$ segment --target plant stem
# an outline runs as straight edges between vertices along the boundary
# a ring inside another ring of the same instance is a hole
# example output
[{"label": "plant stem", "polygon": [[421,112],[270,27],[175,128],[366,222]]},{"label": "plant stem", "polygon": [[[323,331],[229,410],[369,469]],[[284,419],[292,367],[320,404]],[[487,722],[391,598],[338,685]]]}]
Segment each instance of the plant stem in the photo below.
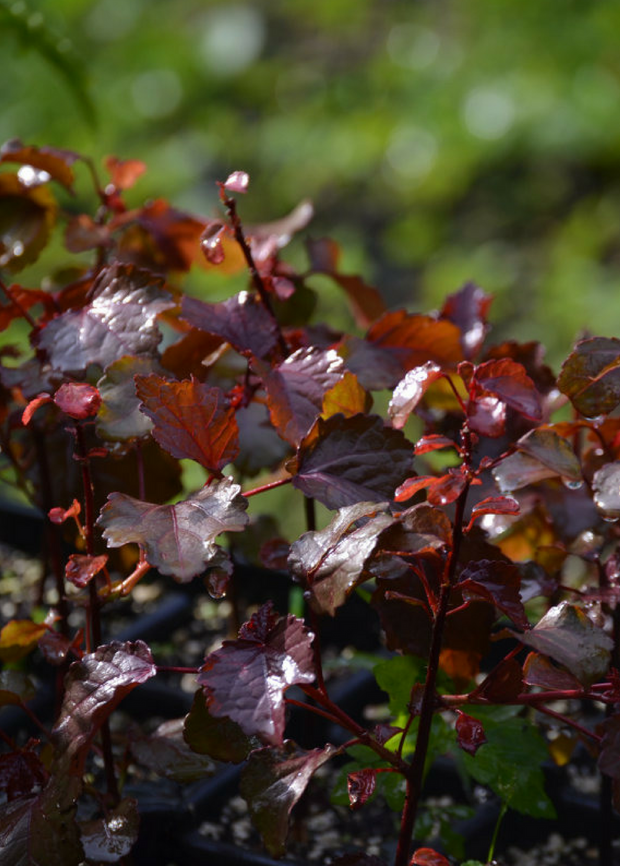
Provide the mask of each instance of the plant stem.
[{"label": "plant stem", "polygon": [[223,201],[227,210],[236,240],[241,248],[249,270],[252,281],[264,306],[274,320],[277,330],[278,345],[284,358],[288,356],[289,350],[273,310],[272,304],[262,278],[255,264],[250,247],[245,237],[239,216],[237,212],[235,199],[229,196],[223,196]]},{"label": "plant stem", "polygon": [[508,808],[507,802],[502,802],[501,808],[495,826],[487,857],[487,860],[490,864],[493,860],[494,853],[501,824]]},{"label": "plant stem", "polygon": [[243,496],[247,498],[271,490],[289,483],[293,480],[293,476],[288,476],[288,477],[274,481],[258,487],[246,492],[243,492]]},{"label": "plant stem", "polygon": [[406,774],[407,783],[405,804],[401,818],[401,825],[394,866],[407,866],[415,822],[420,800],[426,759],[428,751],[432,721],[436,705],[436,682],[439,669],[439,660],[450,595],[455,579],[463,531],[463,517],[469,485],[468,482],[457,501],[454,523],[453,544],[445,569],[445,577],[442,581],[438,605],[433,625],[426,678],[420,713],[420,718],[414,755]]}]

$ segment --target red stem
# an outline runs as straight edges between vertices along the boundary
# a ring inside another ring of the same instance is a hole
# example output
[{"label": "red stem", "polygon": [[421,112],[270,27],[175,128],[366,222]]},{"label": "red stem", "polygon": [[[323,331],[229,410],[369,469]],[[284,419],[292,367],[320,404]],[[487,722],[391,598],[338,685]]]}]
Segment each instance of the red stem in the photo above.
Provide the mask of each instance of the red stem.
[{"label": "red stem", "polygon": [[271,490],[289,483],[293,480],[293,476],[288,476],[288,477],[274,481],[258,487],[246,492],[243,492],[243,496],[247,498]]}]

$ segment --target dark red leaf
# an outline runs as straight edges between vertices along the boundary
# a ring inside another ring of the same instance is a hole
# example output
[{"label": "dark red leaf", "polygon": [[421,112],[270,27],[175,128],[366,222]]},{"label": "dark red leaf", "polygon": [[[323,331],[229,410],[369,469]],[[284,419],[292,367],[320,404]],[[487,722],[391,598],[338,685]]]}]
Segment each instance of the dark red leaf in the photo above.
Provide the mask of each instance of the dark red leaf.
[{"label": "dark red leaf", "polygon": [[419,848],[413,856],[410,862],[410,866],[450,866],[450,862],[447,858],[430,848]]},{"label": "dark red leaf", "polygon": [[429,386],[442,375],[441,366],[431,361],[427,362],[408,371],[405,378],[401,380],[394,391],[388,407],[388,412],[394,427],[398,429],[403,428],[409,416],[415,409]]},{"label": "dark red leaf", "polygon": [[502,496],[496,497],[488,497],[480,501],[473,506],[471,512],[471,517],[468,529],[472,526],[474,521],[479,517],[490,514],[497,515],[506,515],[515,516],[520,513],[520,506],[517,500],[511,497]]},{"label": "dark red leaf", "polygon": [[507,405],[521,414],[533,420],[540,420],[542,416],[540,397],[533,382],[527,374],[524,367],[508,358],[495,361],[487,361],[477,367],[474,376],[476,382],[481,389],[497,397]]},{"label": "dark red leaf", "polygon": [[304,533],[291,547],[288,564],[292,574],[300,578],[309,589],[313,606],[320,612],[334,616],[338,607],[342,605],[364,572],[364,566],[376,547],[380,533],[394,522],[394,518],[378,506],[366,502],[342,508],[324,530]]},{"label": "dark red leaf", "polygon": [[449,469],[447,474],[435,480],[435,483],[429,487],[427,497],[428,502],[432,505],[440,506],[444,506],[456,501],[466,487],[467,481],[467,477],[463,467]]},{"label": "dark red leaf", "polygon": [[195,298],[184,296],[181,306],[181,315],[184,320],[208,333],[216,335],[225,340],[241,353],[249,353],[257,358],[266,358],[278,344],[278,331],[276,323],[259,298],[247,292],[242,292],[225,301],[217,304],[207,304]]},{"label": "dark red leaf", "polygon": [[483,344],[488,328],[487,317],[493,298],[476,285],[470,282],[465,284],[458,292],[447,296],[441,311],[441,316],[456,324],[461,332],[461,341],[465,358],[470,359],[474,358]]},{"label": "dark red leaf", "polygon": [[418,456],[437,450],[450,447],[458,450],[458,445],[451,439],[440,434],[429,434],[420,438],[415,445],[415,454]]},{"label": "dark red leaf", "polygon": [[354,275],[344,275],[339,272],[338,267],[340,256],[340,250],[336,242],[328,238],[321,238],[316,240],[308,239],[306,243],[312,271],[316,273],[324,273],[330,276],[345,292],[351,306],[356,323],[359,327],[366,328],[386,312],[385,304],[379,292],[373,287],[366,284],[361,277]]},{"label": "dark red leaf", "polygon": [[368,768],[347,774],[347,789],[349,797],[350,806],[354,810],[361,808],[370,798],[373,794],[376,788],[376,777],[377,773],[376,769]]},{"label": "dark red leaf", "polygon": [[552,661],[545,656],[532,652],[527,655],[523,668],[524,682],[531,686],[539,687],[544,690],[580,690],[581,686],[579,680],[567,671],[554,665]]},{"label": "dark red leaf", "polygon": [[48,866],[80,866],[85,859],[75,818],[75,807],[68,795],[69,803],[62,796],[70,786],[65,784],[65,791],[57,792],[57,784],[49,783],[39,796],[20,798],[0,806],[0,850],[3,862],[10,866],[29,866],[33,864],[44,864]]},{"label": "dark red leaf", "polygon": [[480,394],[471,401],[468,407],[468,426],[472,431],[481,435],[496,438],[504,434],[506,418],[506,404],[498,398],[484,394]]},{"label": "dark red leaf", "polygon": [[72,504],[69,509],[62,509],[61,507],[57,507],[50,509],[48,516],[51,522],[57,525],[60,525],[68,519],[77,518],[81,511],[81,506],[78,500],[74,499]]},{"label": "dark red leaf", "polygon": [[343,358],[348,369],[357,376],[360,383],[365,389],[372,390],[394,389],[402,378],[405,372],[401,363],[387,348],[383,348],[368,341],[355,336],[347,336],[341,340],[337,349]]},{"label": "dark red leaf", "polygon": [[16,273],[35,261],[47,243],[56,220],[57,209],[55,201],[46,185],[24,186],[17,175],[3,172],[0,176],[0,268],[12,273]]},{"label": "dark red leaf", "polygon": [[136,394],[142,402],[141,409],[154,423],[153,436],[160,446],[177,458],[189,458],[195,460],[211,472],[218,472],[237,455],[239,450],[238,433],[234,410],[229,406],[223,393],[218,387],[211,388],[192,377],[189,381],[174,382],[153,374],[147,376],[135,376]]},{"label": "dark red leaf", "polygon": [[326,391],[335,385],[345,372],[342,360],[334,350],[321,350],[314,347],[298,349],[274,369],[261,362],[254,363],[253,368],[262,380],[266,391],[272,423],[282,437],[293,446],[298,446],[321,413]]},{"label": "dark red leaf", "polygon": [[27,289],[17,284],[13,284],[5,291],[9,298],[9,303],[0,305],[0,332],[5,330],[13,320],[23,318],[24,311],[28,311],[38,304],[43,305],[45,318],[49,318],[56,310],[54,299],[49,293],[41,290]]},{"label": "dark red leaf", "polygon": [[463,712],[459,711],[457,716],[456,725],[457,742],[460,747],[469,754],[474,755],[480,746],[487,742],[487,740],[482,723],[478,720]]},{"label": "dark red leaf", "polygon": [[398,502],[406,501],[419,491],[433,486],[438,480],[436,476],[415,476],[408,479],[397,488],[394,494],[394,500]]},{"label": "dark red leaf", "polygon": [[[3,144],[0,150],[0,162],[16,162],[25,167],[30,167],[48,175],[48,179],[52,178],[71,191],[74,180],[74,173],[72,167],[80,158],[79,154],[72,151],[43,146],[25,145],[18,139],[13,139]],[[39,178],[30,178],[29,174],[21,173],[22,182],[27,186],[45,181]]]},{"label": "dark red leaf", "polygon": [[86,214],[79,214],[68,222],[65,232],[65,245],[69,252],[78,253],[100,248],[108,248],[112,243],[109,226],[99,224]]},{"label": "dark red leaf", "polygon": [[5,791],[9,801],[30,794],[34,788],[38,786],[43,787],[49,778],[49,773],[37,754],[33,751],[36,741],[30,741],[26,746],[14,752],[0,755],[0,790]]},{"label": "dark red leaf", "polygon": [[66,579],[78,588],[84,588],[105,566],[108,559],[107,555],[94,556],[79,554],[71,554],[68,559],[65,571]]},{"label": "dark red leaf", "polygon": [[97,414],[101,404],[101,398],[97,389],[86,383],[67,382],[61,385],[54,397],[54,402],[59,409],[76,420],[83,420]]},{"label": "dark red leaf", "polygon": [[491,672],[473,692],[471,697],[481,698],[488,702],[497,704],[510,703],[523,691],[523,678],[521,666],[514,658],[505,659],[491,671]]},{"label": "dark red leaf", "polygon": [[61,712],[52,732],[52,737],[55,747],[55,772],[63,772],[81,778],[84,770],[84,764],[91,742],[102,724],[125,696],[138,685],[156,674],[157,670],[148,647],[144,642],[126,643],[115,641],[98,648],[94,653],[84,655],[80,661],[72,663],[65,680],[65,691]]},{"label": "dark red leaf", "polygon": [[616,338],[596,337],[578,343],[563,365],[557,381],[558,388],[569,397],[576,409],[587,418],[591,418],[612,412],[620,402],[620,340]]},{"label": "dark red leaf", "polygon": [[569,481],[582,482],[582,476],[580,464],[571,444],[567,439],[561,436],[553,429],[549,427],[538,427],[519,439],[516,445],[519,451],[537,460],[556,474]]},{"label": "dark red leaf", "polygon": [[290,812],[302,795],[316,770],[330,759],[335,749],[331,746],[306,752],[301,750],[291,741],[285,741],[280,749],[264,748],[252,752],[241,776],[240,793],[248,803],[252,822],[261,834],[265,847],[272,856],[279,857],[284,853]]},{"label": "dark red leaf", "polygon": [[401,310],[385,313],[369,330],[365,338],[377,346],[388,350],[400,363],[404,372],[430,361],[445,366],[454,366],[464,358],[460,341],[460,332],[457,326],[446,320],[438,320],[422,314],[411,314]]},{"label": "dark red leaf", "polygon": [[312,644],[313,634],[306,629],[302,621],[292,615],[277,617],[269,601],[241,629],[237,640],[224,641],[221,648],[207,656],[197,680],[206,690],[209,713],[216,717],[226,716],[236,722],[248,736],[258,736],[264,743],[281,746],[285,723],[284,691],[292,685],[313,682],[315,676]]},{"label": "dark red leaf", "polygon": [[83,639],[83,633],[80,629],[75,637],[71,639],[56,631],[48,630],[41,637],[38,642],[38,647],[49,664],[59,666],[63,664],[67,659],[72,647],[79,646]]},{"label": "dark red leaf", "polygon": [[529,625],[519,593],[521,577],[518,567],[511,563],[486,560],[482,560],[475,562],[470,562],[463,571],[457,586],[462,591],[464,600],[470,600],[477,597],[490,601],[516,624],[521,628],[528,629]]},{"label": "dark red leaf", "polygon": [[540,620],[534,628],[518,636],[520,641],[530,647],[550,657],[567,668],[583,685],[588,686],[605,674],[609,667],[613,640],[601,628],[596,626],[583,610],[576,605],[565,601],[550,609]]},{"label": "dark red leaf", "polygon": [[223,222],[217,221],[210,221],[207,225],[200,237],[200,247],[206,259],[210,264],[217,265],[221,264],[225,258],[225,253],[222,241],[226,231],[226,226]]},{"label": "dark red leaf", "polygon": [[410,471],[413,448],[401,432],[385,427],[380,417],[358,415],[348,418],[336,414],[327,420],[317,419],[316,436],[310,436],[308,445],[301,444],[298,471],[292,484],[309,496],[314,497],[329,508],[337,508],[362,501],[374,501],[391,500],[395,489]]},{"label": "dark red leaf", "polygon": [[31,400],[23,412],[21,420],[24,426],[28,426],[35,412],[43,405],[53,402],[53,399],[51,395],[46,393],[41,393]]},{"label": "dark red leaf", "polygon": [[156,505],[119,493],[110,494],[97,522],[104,530],[103,534],[109,547],[118,547],[131,542],[143,545],[147,561],[162,573],[171,575],[180,582],[186,582],[211,567],[226,567],[227,555],[213,540],[224,531],[242,531],[247,524],[247,501],[240,494],[240,487],[228,477],[203,488],[184,500],[172,505]]},{"label": "dark red leaf", "polygon": [[169,295],[161,289],[162,281],[148,272],[117,264],[102,271],[93,289],[94,295],[92,302],[82,309],[67,311],[51,321],[38,335],[36,344],[47,352],[52,366],[64,372],[81,374],[91,364],[97,364],[103,368],[124,356],[151,354],[156,350],[161,338],[156,322],[157,315],[174,304]]}]

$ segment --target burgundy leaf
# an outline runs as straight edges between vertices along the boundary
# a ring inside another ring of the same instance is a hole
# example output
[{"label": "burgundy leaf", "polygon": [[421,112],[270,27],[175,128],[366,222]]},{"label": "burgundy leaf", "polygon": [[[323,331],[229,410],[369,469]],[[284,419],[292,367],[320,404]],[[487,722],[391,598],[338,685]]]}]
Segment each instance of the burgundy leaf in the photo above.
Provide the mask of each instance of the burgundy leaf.
[{"label": "burgundy leaf", "polygon": [[552,608],[545,614],[534,628],[518,636],[520,641],[530,647],[550,657],[567,668],[583,685],[588,686],[595,682],[606,673],[610,663],[610,656],[614,641],[601,628],[596,626],[578,606],[565,601]]},{"label": "burgundy leaf", "polygon": [[284,458],[290,455],[290,446],[279,436],[270,420],[267,406],[261,401],[262,393],[247,406],[238,408],[235,414],[239,435],[239,454],[235,460],[235,466],[238,471],[249,477],[257,475],[261,470],[268,469],[273,470],[281,463]]},{"label": "burgundy leaf", "polygon": [[48,393],[41,393],[29,401],[29,402],[22,414],[21,419],[23,425],[28,426],[35,413],[40,407],[54,401],[53,398]]},{"label": "burgundy leaf", "polygon": [[444,366],[454,366],[463,358],[459,328],[448,320],[438,320],[422,314],[411,314],[402,310],[386,313],[372,325],[365,338],[377,346],[388,350],[400,363],[404,372],[430,361]]},{"label": "burgundy leaf", "polygon": [[79,554],[71,554],[68,559],[65,570],[65,576],[68,581],[78,588],[84,588],[105,566],[108,560],[108,555],[95,556]]},{"label": "burgundy leaf", "polygon": [[326,392],[336,384],[344,373],[343,361],[334,350],[322,350],[312,347],[299,349],[272,370],[266,363],[257,363],[252,367],[262,380],[266,391],[272,423],[281,436],[293,446],[298,446],[321,413]]},{"label": "burgundy leaf", "polygon": [[94,296],[91,303],[79,310],[68,310],[51,321],[37,336],[37,345],[46,351],[53,367],[67,373],[81,374],[91,364],[97,364],[103,368],[124,356],[152,354],[162,338],[155,321],[159,313],[173,306],[170,296],[161,289],[162,281],[149,272],[126,266],[116,264],[101,272],[93,289]]},{"label": "burgundy leaf", "polygon": [[31,793],[35,787],[44,787],[49,777],[49,773],[33,748],[37,741],[31,741],[16,751],[0,755],[0,790],[5,791],[9,802]]},{"label": "burgundy leaf", "polygon": [[54,402],[59,409],[76,420],[84,420],[97,414],[101,403],[101,398],[97,389],[89,384],[69,382],[62,384],[54,396]]},{"label": "burgundy leaf", "polygon": [[388,406],[388,413],[392,420],[393,426],[398,429],[403,428],[409,416],[415,409],[430,385],[442,375],[441,366],[431,361],[422,364],[409,370],[404,379],[400,381],[395,390]]},{"label": "burgundy leaf", "polygon": [[339,510],[328,526],[320,531],[306,532],[292,544],[288,562],[291,573],[302,579],[309,589],[312,603],[316,610],[334,616],[338,607],[342,605],[364,572],[364,566],[376,547],[378,538],[382,530],[394,523],[394,518],[385,511],[385,505],[380,506],[375,503],[358,503]]},{"label": "burgundy leaf", "polygon": [[499,488],[503,492],[508,493],[534,483],[558,476],[556,470],[547,466],[534,457],[518,451],[503,459],[492,471],[493,476]]},{"label": "burgundy leaf", "polygon": [[478,502],[472,507],[469,528],[477,518],[488,514],[517,516],[520,512],[520,506],[517,500],[512,497],[502,496],[496,497],[488,497]]},{"label": "burgundy leaf", "polygon": [[537,460],[548,468],[554,470],[555,474],[570,481],[581,482],[582,476],[580,464],[570,443],[567,439],[561,436],[554,430],[548,427],[540,427],[531,431],[517,441],[517,447],[519,451]]},{"label": "burgundy leaf", "polygon": [[316,437],[310,436],[308,445],[301,444],[298,473],[293,480],[293,485],[329,508],[333,509],[363,501],[379,501],[392,499],[393,491],[410,471],[413,448],[401,432],[385,427],[381,417],[356,415],[351,418],[336,415],[326,420],[317,420]]},{"label": "burgundy leaf", "polygon": [[487,742],[487,740],[482,723],[478,720],[467,714],[461,711],[458,711],[456,726],[457,741],[459,746],[469,754],[474,755],[480,746]]},{"label": "burgundy leaf", "polygon": [[406,501],[419,491],[433,486],[438,480],[436,476],[420,476],[419,475],[410,478],[403,482],[396,490],[394,494],[395,501],[400,502]]},{"label": "burgundy leaf", "polygon": [[284,853],[290,812],[302,795],[315,772],[330,758],[335,750],[333,746],[303,752],[291,741],[285,741],[280,748],[265,748],[253,751],[241,776],[240,792],[248,804],[252,822],[261,834],[265,847],[272,856],[279,857]]},{"label": "burgundy leaf", "polygon": [[474,375],[477,385],[483,390],[497,397],[507,405],[521,414],[533,420],[540,420],[542,416],[540,397],[533,382],[526,373],[522,365],[510,359],[502,359],[495,361],[487,361],[477,367]]},{"label": "burgundy leaf", "polygon": [[428,490],[427,499],[431,505],[444,506],[456,501],[467,485],[467,475],[463,466],[449,468],[447,474],[435,480],[435,483],[430,486]]},{"label": "burgundy leaf", "polygon": [[132,738],[130,745],[131,752],[136,761],[158,775],[182,783],[188,783],[198,781],[213,773],[215,768],[213,761],[193,750],[184,739],[184,727],[186,720],[182,718],[165,721],[159,725],[153,733]]},{"label": "burgundy leaf", "polygon": [[479,685],[472,694],[472,697],[480,698],[490,703],[500,704],[505,703],[510,704],[521,692],[523,688],[523,678],[521,666],[514,658],[503,659]]},{"label": "burgundy leaf", "polygon": [[43,864],[47,866],[81,866],[84,860],[84,855],[75,818],[75,806],[65,806],[49,783],[45,790],[37,797],[20,798],[0,806],[0,854],[4,865],[11,866],[27,866]]},{"label": "burgundy leaf", "polygon": [[207,755],[214,760],[235,763],[240,763],[246,759],[251,750],[261,745],[257,739],[248,737],[236,722],[225,716],[219,718],[212,715],[209,711],[203,689],[199,689],[195,694],[192,707],[184,722],[183,737],[190,748],[195,752],[202,755]]},{"label": "burgundy leaf", "polygon": [[349,773],[347,777],[347,789],[349,797],[350,806],[354,810],[361,808],[370,798],[373,794],[376,788],[376,777],[377,773],[376,769],[371,768],[367,768],[360,771]]},{"label": "burgundy leaf", "polygon": [[257,296],[244,291],[226,301],[215,304],[207,304],[195,298],[183,297],[181,308],[181,317],[195,327],[220,337],[230,343],[240,354],[248,353],[257,358],[266,358],[278,344],[278,328],[274,319]]},{"label": "burgundy leaf", "polygon": [[209,221],[200,238],[200,247],[205,257],[210,264],[219,265],[225,260],[225,253],[222,241],[226,230],[226,226],[223,222],[217,221]]},{"label": "burgundy leaf", "polygon": [[135,376],[136,393],[142,403],[140,410],[154,422],[153,436],[162,448],[178,459],[188,458],[195,460],[211,472],[218,472],[239,453],[238,432],[234,411],[219,388],[212,388],[191,377],[190,381],[174,382],[152,374],[148,376]]},{"label": "burgundy leaf", "polygon": [[118,863],[120,859],[129,854],[138,838],[140,820],[137,801],[129,798],[123,798],[118,805],[108,810],[105,817],[88,821],[80,822],[80,834],[85,856],[89,861],[99,863]]},{"label": "burgundy leaf", "polygon": [[469,402],[467,419],[470,430],[480,435],[495,438],[503,435],[505,431],[506,413],[506,404],[499,398],[482,393]]},{"label": "burgundy leaf", "polygon": [[98,648],[95,652],[83,656],[80,661],[73,662],[65,679],[65,692],[59,717],[52,732],[52,737],[55,747],[55,759],[56,771],[68,773],[77,777],[82,777],[86,757],[94,736],[113,710],[127,694],[137,686],[157,673],[148,645],[141,641],[130,643],[114,642]]},{"label": "burgundy leaf", "polygon": [[487,317],[493,298],[476,285],[470,282],[464,285],[458,292],[447,296],[441,311],[441,316],[456,324],[461,332],[461,341],[465,358],[472,359],[479,351],[484,341],[488,328]]},{"label": "burgundy leaf", "polygon": [[57,211],[56,203],[46,184],[41,185],[36,182],[37,172],[30,169],[35,184],[25,187],[18,175],[6,172],[0,173],[0,224],[2,228],[0,234],[0,268],[11,273],[18,272],[36,260],[48,241],[56,219]]},{"label": "burgundy leaf", "polygon": [[110,227],[98,223],[86,214],[79,214],[71,219],[67,225],[65,232],[65,245],[69,252],[76,253],[88,251],[99,247],[106,248],[111,246]]},{"label": "burgundy leaf", "polygon": [[348,336],[343,338],[338,346],[338,350],[344,360],[348,370],[356,375],[361,385],[368,390],[375,390],[394,389],[402,378],[405,372],[402,365],[396,357],[387,349],[355,336]]},{"label": "burgundy leaf", "polygon": [[99,436],[108,441],[123,441],[145,437],[150,433],[153,425],[150,419],[140,411],[140,402],[136,394],[134,376],[138,375],[143,377],[162,371],[159,365],[152,357],[138,357],[126,356],[108,366],[104,375],[97,384],[102,403],[98,413],[96,429]]},{"label": "burgundy leaf", "polygon": [[567,671],[558,667],[545,656],[531,651],[527,657],[523,666],[524,682],[531,686],[539,687],[544,690],[579,690],[581,686],[579,680]]},{"label": "burgundy leaf", "polygon": [[38,647],[49,664],[57,666],[63,665],[67,659],[72,647],[80,646],[83,639],[83,633],[80,629],[73,639],[65,636],[61,633],[56,631],[48,630],[41,637],[38,642]]},{"label": "burgundy leaf", "polygon": [[210,715],[217,717],[226,716],[235,721],[248,736],[258,736],[264,743],[281,746],[285,723],[284,691],[293,684],[312,683],[315,677],[312,643],[314,635],[306,629],[302,621],[291,615],[279,617],[273,611],[269,601],[240,630],[238,639],[225,641],[221,648],[208,655],[196,681],[205,688]]},{"label": "burgundy leaf", "polygon": [[450,447],[458,450],[458,445],[451,439],[440,434],[429,434],[420,438],[415,445],[415,454],[418,456],[437,450]]},{"label": "burgundy leaf", "polygon": [[500,610],[504,613],[518,626],[525,629],[529,628],[529,624],[519,593],[521,577],[518,567],[514,564],[500,561],[483,560],[471,562],[464,568],[457,586],[462,591],[464,600],[471,600],[477,597],[490,601]]},{"label": "burgundy leaf", "polygon": [[558,388],[569,397],[576,409],[587,418],[609,413],[615,409],[620,402],[620,340],[616,338],[596,337],[578,343],[563,365],[557,381]]},{"label": "burgundy leaf", "polygon": [[321,238],[316,240],[310,239],[306,242],[312,272],[328,274],[344,291],[349,301],[356,323],[359,327],[366,328],[387,311],[385,304],[379,292],[373,287],[366,284],[361,277],[352,275],[344,275],[339,272],[338,267],[340,256],[340,250],[336,242],[328,238]]},{"label": "burgundy leaf", "polygon": [[104,530],[103,534],[109,547],[119,547],[127,543],[137,543],[143,546],[147,561],[162,573],[171,575],[180,582],[186,582],[210,567],[221,566],[227,562],[227,555],[213,540],[224,531],[242,531],[247,524],[247,501],[240,494],[240,487],[228,477],[202,488],[184,500],[172,505],[156,505],[119,493],[110,494],[97,522]]}]

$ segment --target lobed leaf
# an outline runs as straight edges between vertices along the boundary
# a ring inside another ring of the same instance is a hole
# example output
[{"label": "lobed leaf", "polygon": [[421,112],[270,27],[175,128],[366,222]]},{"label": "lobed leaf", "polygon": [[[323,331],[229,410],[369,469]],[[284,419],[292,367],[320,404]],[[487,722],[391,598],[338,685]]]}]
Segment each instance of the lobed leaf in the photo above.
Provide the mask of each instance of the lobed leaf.
[{"label": "lobed leaf", "polygon": [[36,345],[46,352],[53,367],[67,373],[82,374],[92,363],[104,368],[125,355],[146,355],[154,353],[161,338],[155,320],[162,311],[174,305],[170,295],[162,290],[162,281],[151,273],[129,266],[114,264],[101,272],[93,288],[93,301],[81,309],[66,311],[48,323],[36,337]]},{"label": "lobed leaf", "polygon": [[102,555],[98,556],[79,554],[71,554],[68,559],[65,569],[65,576],[68,581],[78,588],[83,588],[106,566],[108,559],[108,555]]},{"label": "lobed leaf", "polygon": [[477,719],[459,710],[457,717],[456,724],[457,743],[466,752],[471,755],[475,755],[478,749],[487,742],[483,724]]},{"label": "lobed leaf", "polygon": [[119,547],[127,543],[139,543],[144,549],[147,561],[163,574],[171,575],[180,582],[187,582],[207,568],[222,565],[227,561],[226,554],[213,540],[224,531],[242,531],[249,521],[246,514],[247,502],[240,494],[240,487],[229,478],[224,478],[203,488],[185,499],[173,505],[156,505],[119,493],[110,494],[97,522],[104,530],[103,534],[109,547]]},{"label": "lobed leaf", "polygon": [[141,402],[140,410],[152,420],[154,425],[152,435],[161,447],[173,456],[180,459],[188,458],[195,460],[211,472],[219,473],[224,466],[235,458],[239,451],[238,432],[234,411],[219,388],[207,386],[193,377],[189,381],[175,382],[151,373],[150,376],[135,376],[136,393]]},{"label": "lobed leaf", "polygon": [[354,810],[361,808],[372,796],[376,788],[376,782],[377,772],[375,768],[367,768],[361,770],[349,773],[347,777],[347,789],[349,797],[350,806]]},{"label": "lobed leaf", "polygon": [[313,682],[315,676],[312,644],[313,634],[306,629],[302,621],[291,615],[279,617],[273,612],[271,602],[267,602],[240,630],[238,639],[225,641],[220,648],[207,657],[196,681],[205,688],[209,713],[216,717],[226,716],[238,724],[247,736],[258,736],[264,743],[281,746],[285,723],[284,691],[292,685]]},{"label": "lobed leaf", "polygon": [[161,369],[155,358],[147,357],[126,356],[114,362],[107,367],[103,377],[98,381],[97,386],[102,402],[97,417],[96,429],[99,436],[108,441],[124,441],[146,437],[150,432],[154,424],[140,409],[140,401],[136,394],[134,376],[147,376],[153,373],[160,373]]},{"label": "lobed leaf", "polygon": [[124,697],[138,685],[156,674],[157,670],[147,645],[143,641],[125,642],[114,641],[98,648],[94,653],[86,654],[78,661],[72,663],[65,679],[65,691],[60,714],[52,732],[55,754],[53,771],[81,778],[84,768],[84,763],[93,738],[103,723]]},{"label": "lobed leaf", "polygon": [[284,853],[290,812],[302,795],[316,770],[330,759],[335,750],[330,744],[322,749],[303,751],[291,741],[285,741],[280,748],[265,748],[253,751],[241,776],[240,793],[248,803],[252,822],[261,834],[266,848],[272,856],[279,857]]},{"label": "lobed leaf", "polygon": [[527,374],[523,365],[510,359],[506,358],[484,362],[475,368],[474,378],[477,384],[482,390],[496,396],[508,406],[528,418],[539,421],[542,416],[540,397],[533,382]]},{"label": "lobed leaf", "polygon": [[337,414],[327,420],[317,419],[316,436],[308,436],[308,441],[300,446],[298,471],[292,483],[308,496],[315,498],[327,507],[334,509],[362,501],[380,501],[392,498],[395,489],[409,472],[414,449],[401,432],[385,427],[380,417],[358,415],[348,418]]}]

